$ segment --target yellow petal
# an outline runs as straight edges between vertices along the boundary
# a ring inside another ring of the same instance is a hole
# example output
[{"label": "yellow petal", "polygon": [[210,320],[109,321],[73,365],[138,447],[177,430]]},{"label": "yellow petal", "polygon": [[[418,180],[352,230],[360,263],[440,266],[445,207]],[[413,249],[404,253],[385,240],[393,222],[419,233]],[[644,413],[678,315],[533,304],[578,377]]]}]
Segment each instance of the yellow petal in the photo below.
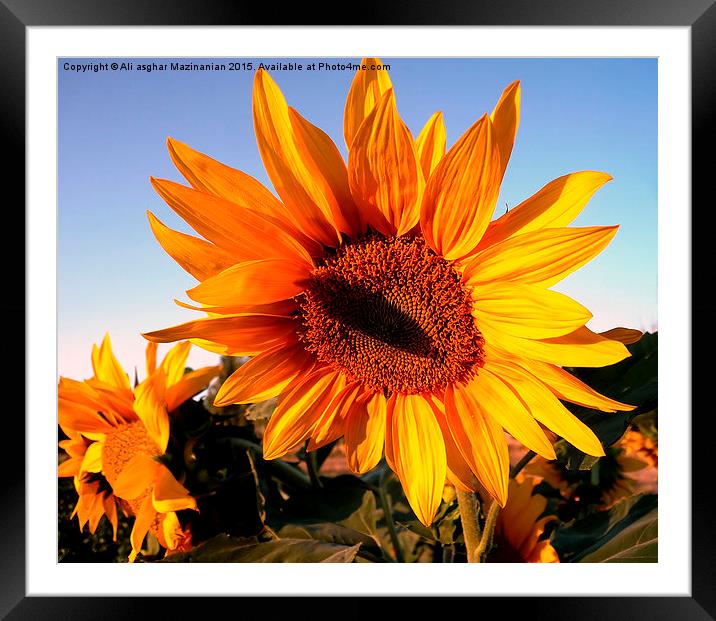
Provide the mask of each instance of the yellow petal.
[{"label": "yellow petal", "polygon": [[295,385],[293,389],[282,397],[268,424],[263,437],[263,459],[274,459],[284,455],[309,436],[318,419],[324,412],[335,395],[334,386],[340,372],[318,369]]},{"label": "yellow petal", "polygon": [[325,196],[325,180],[316,180],[307,166],[299,149],[285,98],[274,81],[262,68],[255,73],[253,96],[253,108],[254,128],[261,158],[267,173],[276,191],[292,215],[296,227],[309,237],[327,246],[336,246],[340,241],[340,236],[331,212],[331,207]]},{"label": "yellow petal", "polygon": [[150,225],[156,239],[163,248],[181,267],[198,280],[202,280],[234,264],[236,260],[230,253],[217,246],[202,239],[173,230],[167,227],[149,211],[147,211]]},{"label": "yellow petal", "polygon": [[238,216],[240,212],[231,202],[213,195],[197,191],[172,181],[150,177],[150,181],[154,189],[167,204],[199,234],[232,256],[240,257],[244,251],[240,243],[234,240],[232,229],[237,223]]},{"label": "yellow petal", "polygon": [[100,347],[93,346],[92,355],[92,362],[95,378],[109,385],[124,389],[131,390],[128,376],[114,355],[112,349],[109,334],[107,333],[104,338]]},{"label": "yellow petal", "polygon": [[169,437],[169,418],[167,413],[165,399],[166,377],[161,368],[135,388],[135,394],[134,411],[145,426],[151,438],[155,441],[162,453],[166,450]]},{"label": "yellow petal", "polygon": [[93,498],[90,510],[89,528],[90,532],[94,534],[99,523],[104,513],[103,494],[98,494]]},{"label": "yellow petal", "polygon": [[455,143],[434,170],[425,189],[420,214],[421,228],[428,244],[437,252],[449,260],[458,259],[468,254],[480,241],[491,219],[499,191],[499,149],[493,137],[492,123],[487,116],[483,116]]},{"label": "yellow petal", "polygon": [[183,403],[206,388],[214,377],[218,376],[222,369],[221,365],[205,367],[187,373],[176,383],[167,388],[165,397],[167,406],[167,411],[172,412]]},{"label": "yellow petal", "polygon": [[117,478],[112,485],[113,491],[116,496],[125,500],[133,500],[142,496],[152,485],[156,477],[160,464],[147,454],[136,454],[124,467]]},{"label": "yellow petal", "polygon": [[132,391],[117,388],[94,379],[85,380],[84,384],[91,386],[97,398],[97,410],[114,426],[126,422],[130,422],[136,419],[133,409],[134,396]]},{"label": "yellow petal", "polygon": [[168,138],[168,146],[171,157],[177,167],[195,189],[220,197],[241,207],[259,213],[288,232],[293,237],[299,237],[301,244],[309,250],[312,256],[319,256],[322,251],[320,246],[295,229],[292,216],[287,208],[271,192],[255,179],[240,171],[227,166],[197,151],[178,141]]},{"label": "yellow petal", "polygon": [[509,282],[478,286],[473,293],[473,314],[479,327],[489,324],[492,329],[502,331],[514,336],[537,339],[555,337],[570,333],[582,326],[592,318],[592,314],[582,305],[563,294],[533,285],[516,285]]},{"label": "yellow petal", "polygon": [[66,399],[60,397],[58,400],[58,422],[60,426],[68,435],[72,433],[82,433],[86,435],[88,433],[110,433],[114,431],[115,427],[109,424],[106,419],[99,414],[94,408]]},{"label": "yellow petal", "polygon": [[363,58],[361,65],[367,67],[357,71],[348,94],[344,114],[344,135],[346,144],[350,151],[355,136],[363,121],[373,110],[386,92],[393,88],[387,71],[372,69],[368,67],[375,67],[382,64],[379,58]]},{"label": "yellow petal", "polygon": [[228,306],[213,306],[205,305],[197,306],[175,299],[174,303],[183,308],[204,312],[211,316],[248,314],[269,315],[288,317],[295,314],[298,309],[295,299],[285,300],[268,304],[253,305],[249,304],[243,304]]},{"label": "yellow petal", "polygon": [[302,292],[307,286],[312,266],[305,262],[286,259],[263,259],[239,263],[209,278],[187,292],[188,296],[197,302],[227,306],[243,304],[267,304],[291,298]]},{"label": "yellow petal", "polygon": [[491,417],[510,433],[514,438],[533,451],[550,460],[556,458],[552,445],[521,399],[507,383],[501,379],[499,368],[492,372],[492,364],[488,361],[478,374],[467,386],[466,390],[462,391],[460,395],[470,395],[475,405],[473,409],[477,407],[486,415]]},{"label": "yellow petal", "polygon": [[58,397],[63,399],[67,403],[71,402],[88,408],[92,411],[90,418],[98,417],[113,426],[124,423],[126,414],[131,414],[133,397],[132,392],[124,389],[118,390],[115,386],[103,383],[96,380],[88,380],[80,382],[66,378],[61,378],[58,387]]},{"label": "yellow petal", "polygon": [[168,469],[159,463],[155,477],[152,495],[152,503],[154,508],[157,512],[164,513],[182,510],[183,509],[192,509],[197,510],[197,506],[196,501],[183,486],[179,483]]},{"label": "yellow petal", "polygon": [[118,519],[116,503],[114,496],[111,494],[106,494],[103,499],[103,508],[106,516],[112,526],[113,532],[113,542],[117,540]]},{"label": "yellow petal", "polygon": [[624,344],[632,344],[638,342],[643,334],[640,330],[618,327],[599,333],[602,337],[618,341]]},{"label": "yellow petal", "polygon": [[419,220],[419,209],[424,183],[412,137],[397,112],[394,96],[392,90],[385,93],[377,106],[364,121],[356,135],[349,153],[348,169],[351,192],[363,215],[372,227],[387,235],[402,235],[411,229]]},{"label": "yellow petal", "polygon": [[175,512],[172,511],[167,513],[162,516],[161,525],[161,534],[163,537],[164,541],[160,543],[169,550],[174,550],[179,547],[184,539],[184,532],[178,519]]},{"label": "yellow petal", "polygon": [[156,357],[158,345],[153,342],[148,342],[146,349],[146,367],[147,375],[151,375],[156,369]]},{"label": "yellow petal", "polygon": [[465,269],[464,280],[468,285],[475,286],[503,280],[521,284],[535,284],[547,287],[555,284],[599,254],[609,243],[616,233],[618,226],[606,227],[560,228],[540,230],[519,235],[493,245],[478,253]]},{"label": "yellow petal", "polygon": [[511,336],[503,332],[493,331],[486,324],[484,332],[486,340],[510,354],[562,366],[591,367],[601,367],[617,363],[631,355],[622,343],[603,338],[585,327],[580,328],[566,335],[548,339],[534,340]]},{"label": "yellow petal", "polygon": [[558,398],[587,407],[609,412],[633,410],[636,406],[622,403],[600,394],[568,372],[554,365],[534,360],[519,359],[517,362],[546,384]]},{"label": "yellow petal", "polygon": [[214,400],[214,406],[221,407],[233,404],[240,404],[260,402],[278,396],[295,379],[310,373],[314,364],[314,357],[306,351],[301,343],[297,343],[287,346],[282,344],[266,351],[253,358],[238,368],[221,386]]},{"label": "yellow petal", "polygon": [[167,146],[172,160],[179,170],[194,188],[202,192],[208,193],[236,203],[240,205],[269,215],[274,214],[287,213],[284,206],[272,195],[270,191],[254,178],[238,170],[225,165],[212,158],[193,149],[181,142],[170,137],[167,141]]},{"label": "yellow petal", "polygon": [[481,250],[489,246],[517,235],[542,229],[566,227],[577,217],[597,190],[613,178],[609,174],[593,171],[582,171],[563,176],[549,183],[532,196],[493,222],[491,224],[476,250]]},{"label": "yellow petal", "polygon": [[187,339],[214,342],[225,347],[225,353],[233,352],[229,355],[255,355],[282,343],[295,341],[295,330],[297,326],[295,319],[270,315],[248,314],[196,320],[165,329],[143,334],[149,340],[160,343]]},{"label": "yellow petal", "polygon": [[58,477],[65,477],[76,476],[79,474],[82,461],[80,458],[70,458],[58,465]]},{"label": "yellow petal", "polygon": [[499,146],[500,160],[500,167],[499,182],[501,182],[513,148],[515,138],[519,124],[520,116],[521,90],[519,81],[515,81],[506,87],[502,94],[491,115],[494,131],[495,140]]},{"label": "yellow petal", "polygon": [[434,411],[429,401],[421,395],[405,395],[397,392],[388,404],[388,412],[387,434],[391,435],[392,449],[392,457],[395,469],[411,507],[420,521],[427,526],[432,523],[439,506],[447,473],[446,453],[442,433]]},{"label": "yellow petal", "polygon": [[130,563],[134,562],[138,554],[141,550],[142,544],[147,533],[151,525],[156,518],[156,512],[152,506],[151,496],[149,494],[142,504],[136,517],[130,537],[132,548],[129,558]]},{"label": "yellow petal", "polygon": [[507,361],[492,362],[491,369],[511,385],[526,404],[533,417],[541,423],[585,453],[596,456],[604,456],[604,451],[602,445],[594,433],[589,428],[566,409],[545,385],[540,382],[533,376],[520,367]]},{"label": "yellow petal", "polygon": [[[436,417],[441,429],[446,450],[447,466],[447,478],[454,486],[462,491],[471,492],[476,491],[479,485],[475,476],[469,465],[462,455],[454,440],[448,424],[445,412],[445,406],[434,398],[430,400],[437,411]],[[500,434],[503,430],[500,426]]]},{"label": "yellow petal", "polygon": [[346,418],[344,426],[344,435],[346,458],[349,468],[357,474],[364,474],[376,466],[382,457],[386,430],[386,399],[382,393],[376,392],[357,408],[352,409]]},{"label": "yellow petal", "polygon": [[319,418],[311,432],[311,438],[307,447],[309,451],[315,450],[336,440],[344,434],[344,422],[354,409],[359,409],[365,406],[359,398],[364,389],[360,382],[353,382],[343,387],[334,397],[324,412]]},{"label": "yellow petal", "polygon": [[59,441],[58,444],[67,454],[73,457],[83,456],[89,444],[81,434],[74,434],[68,439]]},{"label": "yellow petal", "polygon": [[102,471],[102,451],[103,443],[97,442],[93,442],[87,449],[80,468],[80,472],[87,472],[96,473]]},{"label": "yellow petal", "polygon": [[461,454],[483,486],[501,506],[505,505],[508,495],[509,472],[510,466],[508,449],[502,426],[482,411],[474,393],[458,383],[447,388],[445,395],[445,408],[448,425],[454,440]]},{"label": "yellow petal", "polygon": [[337,148],[328,135],[305,119],[294,109],[289,106],[289,114],[298,151],[311,179],[318,187],[319,199],[325,202],[339,230],[354,238],[365,232],[365,225],[362,220],[360,212],[354,202],[349,187],[346,166]]},{"label": "yellow petal", "polygon": [[222,198],[201,192],[171,181],[151,178],[152,185],[165,202],[197,232],[224,250],[226,254],[234,257],[234,263],[248,260],[274,258],[286,258],[310,262],[310,254],[278,221],[251,209],[237,209],[236,205]]},{"label": "yellow petal", "polygon": [[166,376],[166,386],[168,387],[178,382],[184,374],[186,363],[191,347],[191,343],[187,341],[176,344],[169,350],[162,361],[161,366]]},{"label": "yellow petal", "polygon": [[445,154],[446,146],[446,131],[444,122],[442,112],[435,112],[429,119],[419,134],[416,140],[416,149],[425,180],[429,179],[432,172]]}]

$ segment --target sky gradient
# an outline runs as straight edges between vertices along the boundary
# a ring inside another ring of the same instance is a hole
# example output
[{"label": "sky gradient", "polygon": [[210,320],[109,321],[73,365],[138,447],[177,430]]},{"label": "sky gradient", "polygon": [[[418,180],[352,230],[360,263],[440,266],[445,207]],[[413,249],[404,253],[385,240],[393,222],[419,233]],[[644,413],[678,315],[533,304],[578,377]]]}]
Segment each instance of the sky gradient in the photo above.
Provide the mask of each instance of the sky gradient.
[{"label": "sky gradient", "polygon": [[[191,232],[150,187],[149,176],[183,181],[166,152],[166,137],[171,136],[270,185],[259,158],[251,117],[252,71],[181,72],[137,71],[75,72],[63,69],[64,62],[87,63],[98,59],[58,59],[59,144],[58,223],[58,374],[78,379],[91,377],[90,347],[109,331],[118,357],[131,376],[136,364],[141,376],[146,342],[139,334],[202,316],[174,305],[173,298],[187,300],[184,291],[197,283],[164,252],[152,235],[145,213],[149,209],[171,228]],[[611,245],[598,257],[554,287],[583,303],[595,315],[589,326],[599,331],[620,325],[653,331],[657,326],[657,61],[653,59],[382,59],[390,68],[399,112],[415,136],[432,113],[442,109],[447,127],[448,147],[483,113],[491,111],[505,86],[519,78],[522,88],[522,111],[519,131],[503,183],[495,216],[516,205],[556,177],[583,169],[608,172],[615,179],[599,190],[573,225],[621,225]],[[346,158],[342,129],[343,110],[353,71],[271,71],[289,103],[331,136]],[[194,348],[188,363],[194,367],[215,362],[217,356]],[[194,59],[198,62],[227,62],[239,59]],[[141,62],[168,63],[173,59],[147,59]],[[313,59],[280,59],[309,64]],[[240,59],[258,66],[259,59]]]}]

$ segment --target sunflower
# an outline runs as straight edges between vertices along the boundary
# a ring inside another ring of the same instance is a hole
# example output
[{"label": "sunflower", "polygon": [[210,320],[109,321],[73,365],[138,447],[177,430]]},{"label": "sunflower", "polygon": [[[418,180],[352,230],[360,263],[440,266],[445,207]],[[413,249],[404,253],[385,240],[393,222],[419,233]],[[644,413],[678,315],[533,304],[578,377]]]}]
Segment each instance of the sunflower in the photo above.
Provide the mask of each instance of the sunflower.
[{"label": "sunflower", "polygon": [[609,508],[621,499],[631,496],[639,491],[644,491],[648,486],[636,473],[655,466],[654,443],[637,431],[628,431],[620,441],[606,449],[605,454],[589,471],[570,470],[558,461],[547,461],[541,457],[534,458],[524,469],[524,473],[538,482],[544,481],[557,490],[562,497],[575,505],[572,510],[581,504],[586,511],[590,506],[601,510]]},{"label": "sunflower", "polygon": [[446,151],[446,131],[441,113],[435,113],[415,139],[399,116],[390,78],[375,59],[365,59],[348,92],[344,118],[347,164],[331,139],[288,104],[277,85],[265,70],[256,71],[253,89],[253,122],[260,155],[278,198],[251,177],[169,138],[169,156],[192,187],[152,177],[154,190],[204,239],[172,230],[149,212],[151,229],[167,253],[200,282],[186,293],[197,305],[178,303],[208,316],[143,335],[154,343],[185,339],[224,355],[254,357],[227,379],[217,395],[215,405],[253,402],[279,396],[263,440],[265,459],[281,458],[307,440],[310,451],[344,436],[348,464],[356,474],[371,470],[383,456],[401,481],[412,508],[423,523],[430,524],[438,508],[446,475],[462,490],[474,490],[479,482],[503,506],[508,496],[509,459],[503,428],[527,447],[550,460],[556,455],[539,424],[543,424],[588,454],[603,455],[603,448],[594,434],[562,405],[560,399],[609,412],[633,408],[600,395],[562,369],[560,365],[603,367],[630,355],[622,342],[590,331],[585,325],[592,316],[583,305],[549,288],[599,254],[616,234],[617,226],[567,227],[609,175],[585,170],[560,177],[495,221],[491,220],[519,122],[520,84],[509,84],[490,115],[483,115]]},{"label": "sunflower", "polygon": [[533,492],[538,480],[521,475],[516,479],[510,480],[508,501],[498,516],[495,532],[495,547],[487,559],[491,562],[559,563],[560,561],[555,549],[543,535],[547,524],[557,519],[555,515],[545,515],[548,499]]},{"label": "sunflower", "polygon": [[635,428],[627,431],[621,440],[620,444],[627,454],[641,459],[650,467],[658,468],[658,445],[656,441]]},{"label": "sunflower", "polygon": [[149,343],[146,353],[147,378],[132,389],[127,375],[113,354],[108,334],[99,347],[94,346],[92,352],[93,378],[81,382],[61,376],[58,389],[58,422],[68,439],[58,442],[69,457],[58,466],[58,477],[73,477],[79,497],[72,516],[78,515],[80,530],[89,522],[89,531],[94,533],[103,515],[110,521],[116,539],[118,522],[117,505],[127,514],[136,516],[131,536],[132,551],[129,560],[134,562],[147,532],[155,534],[162,546],[170,550],[182,549],[190,545],[190,534],[181,527],[175,511],[197,508],[196,502],[160,460],[165,453],[169,439],[170,412],[204,388],[218,372],[219,367],[206,367],[184,374],[186,360],[191,346],[188,342],[179,343],[170,350],[157,368],[156,361],[157,344]]}]

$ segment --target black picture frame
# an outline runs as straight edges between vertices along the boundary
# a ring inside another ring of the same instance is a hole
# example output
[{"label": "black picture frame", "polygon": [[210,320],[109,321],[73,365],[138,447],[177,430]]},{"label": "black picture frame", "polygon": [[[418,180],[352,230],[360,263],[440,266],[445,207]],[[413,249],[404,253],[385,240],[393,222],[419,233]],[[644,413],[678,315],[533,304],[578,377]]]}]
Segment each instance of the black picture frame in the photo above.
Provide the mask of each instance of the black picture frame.
[{"label": "black picture frame", "polygon": [[[716,101],[716,9],[712,0],[603,0],[597,3],[586,0],[513,0],[491,3],[445,0],[439,3],[418,0],[364,5],[358,14],[348,13],[362,25],[629,26],[685,26],[691,28],[692,74],[692,204],[701,208],[690,210],[692,226],[692,325],[708,329],[716,314],[710,291],[713,240],[709,239],[714,210],[712,196],[707,197],[710,160],[707,155],[714,132]],[[340,11],[325,5],[298,3],[279,8],[270,3],[250,3],[232,0],[152,2],[136,0],[0,0],[0,66],[2,90],[0,124],[7,159],[1,170],[6,191],[16,190],[14,200],[7,198],[4,211],[6,240],[24,240],[24,184],[18,180],[25,178],[25,94],[26,28],[34,26],[203,25],[335,25],[341,18]],[[503,598],[487,597],[475,604],[478,617],[507,614],[511,617],[598,620],[716,619],[716,537],[711,510],[714,486],[710,459],[714,416],[703,399],[712,369],[708,336],[692,343],[692,359],[672,363],[692,365],[692,412],[683,412],[685,425],[691,417],[692,435],[692,597],[511,597],[508,606]],[[0,528],[2,567],[0,615],[9,619],[101,619],[161,614],[168,618],[197,618],[209,612],[201,598],[75,597],[25,597],[25,473],[24,468],[25,424],[18,408],[23,399],[15,387],[15,394],[6,398],[3,418],[4,464]],[[6,327],[4,364],[10,365],[3,377],[17,386],[19,352],[24,350],[24,337],[33,327],[25,322],[24,279],[18,268],[21,252],[7,242],[3,246],[5,274],[16,279],[11,294],[1,297],[0,316]],[[231,614],[262,614],[270,618],[293,614],[333,614],[355,618],[386,611],[385,602],[372,597],[354,598],[352,605],[319,610],[293,598],[274,599],[270,606],[253,596],[232,609]],[[452,610],[442,601],[413,598],[399,602],[402,615],[414,606],[422,618],[431,615],[454,616],[463,604],[458,602]],[[227,598],[212,598],[211,615],[216,616]],[[32,388],[32,370],[25,377],[25,392]],[[19,450],[13,457],[7,453],[9,444]],[[683,206],[686,218],[690,206]]]}]

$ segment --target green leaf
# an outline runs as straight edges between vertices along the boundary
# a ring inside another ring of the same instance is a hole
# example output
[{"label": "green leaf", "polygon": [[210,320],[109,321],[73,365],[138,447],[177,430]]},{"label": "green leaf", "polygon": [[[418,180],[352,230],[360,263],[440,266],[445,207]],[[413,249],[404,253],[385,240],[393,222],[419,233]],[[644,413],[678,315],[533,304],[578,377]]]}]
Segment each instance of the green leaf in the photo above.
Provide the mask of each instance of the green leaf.
[{"label": "green leaf", "polygon": [[382,510],[377,508],[375,495],[360,478],[350,475],[341,475],[336,477],[322,477],[323,488],[319,489],[314,488],[300,494],[294,494],[285,505],[282,512],[271,526],[284,536],[313,538],[349,544],[361,544],[359,556],[367,560],[377,562],[391,558],[384,546],[384,535],[383,528],[378,526],[378,521],[383,517]]},{"label": "green leaf", "polygon": [[363,495],[361,504],[359,508],[346,518],[338,522],[338,523],[356,530],[360,532],[367,533],[375,538],[377,531],[377,523],[379,514],[383,513],[377,509],[375,494],[371,491],[366,490]]},{"label": "green leaf", "polygon": [[323,465],[332,452],[338,441],[338,440],[330,443],[315,450],[316,456],[316,463],[319,470]]},{"label": "green leaf", "polygon": [[[351,521],[351,517],[363,507],[367,489],[365,484],[357,477],[350,475],[341,475],[336,477],[321,477],[323,487],[319,489],[313,488],[292,495],[286,503],[281,517],[282,523],[278,527],[297,521],[343,522],[361,532],[368,532]],[[366,521],[366,517],[360,517],[358,521]]]},{"label": "green leaf", "polygon": [[628,562],[630,555],[636,560],[630,562],[650,562],[644,559],[656,559],[656,516],[658,501],[657,494],[639,494],[621,500],[608,510],[593,513],[582,519],[558,526],[552,536],[551,541],[562,562]]},{"label": "green leaf", "polygon": [[258,542],[252,538],[247,539],[231,537],[227,535],[219,535],[187,552],[171,554],[163,561],[170,562],[220,563],[251,562],[309,562],[350,563],[354,561],[361,544],[350,546],[305,539],[283,539],[265,542]]},{"label": "green leaf", "polygon": [[435,525],[438,535],[438,541],[443,545],[454,545],[456,538],[456,521],[460,519],[459,506],[455,503],[446,505],[447,508],[438,518]]},{"label": "green leaf", "polygon": [[649,513],[630,525],[596,551],[582,558],[579,562],[658,562],[658,520],[656,508]]},{"label": "green leaf", "polygon": [[658,441],[658,419],[656,410],[652,410],[650,411],[639,415],[634,418],[633,424],[636,425],[640,432],[645,436],[656,442]]},{"label": "green leaf", "polygon": [[382,562],[382,555],[381,548],[373,537],[341,524],[323,522],[321,523],[310,523],[288,524],[279,530],[278,534],[281,539],[303,539],[316,540],[348,546],[360,545],[359,556],[374,562]]}]

